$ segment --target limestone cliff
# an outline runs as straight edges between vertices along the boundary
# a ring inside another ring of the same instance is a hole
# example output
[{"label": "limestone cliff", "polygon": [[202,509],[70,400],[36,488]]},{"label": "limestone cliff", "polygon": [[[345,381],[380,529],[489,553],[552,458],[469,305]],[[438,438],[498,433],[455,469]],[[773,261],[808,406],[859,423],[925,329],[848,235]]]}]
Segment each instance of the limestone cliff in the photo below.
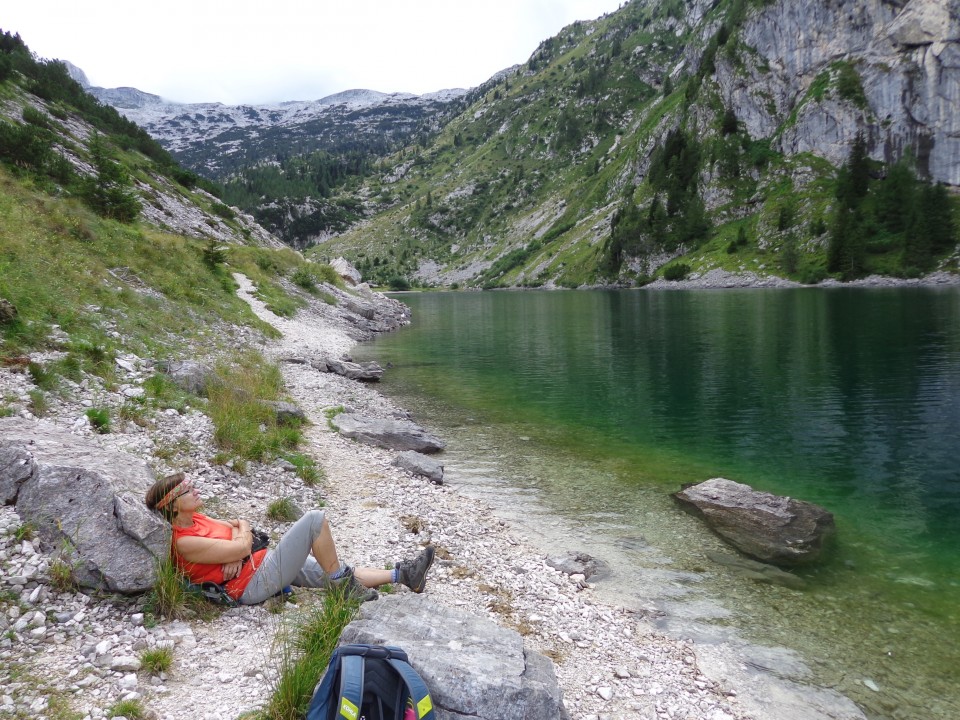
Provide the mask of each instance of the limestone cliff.
[{"label": "limestone cliff", "polygon": [[[753,137],[774,137],[776,148],[787,154],[811,152],[839,165],[845,158],[855,133],[863,131],[875,160],[896,161],[906,150],[914,154],[919,170],[934,179],[953,185],[960,185],[960,2],[953,0],[817,0],[810,2],[781,0],[747,16],[740,37],[746,51],[717,57],[716,78],[724,98]],[[841,74],[859,81],[862,91],[837,92]]]}]

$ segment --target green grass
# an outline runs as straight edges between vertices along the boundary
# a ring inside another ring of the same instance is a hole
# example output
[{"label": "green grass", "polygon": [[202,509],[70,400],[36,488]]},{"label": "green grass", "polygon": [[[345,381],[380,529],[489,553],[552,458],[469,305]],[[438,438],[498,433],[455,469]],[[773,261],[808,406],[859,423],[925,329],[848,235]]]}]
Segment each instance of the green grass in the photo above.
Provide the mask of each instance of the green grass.
[{"label": "green grass", "polygon": [[317,465],[311,457],[298,453],[289,453],[282,456],[296,467],[296,474],[308,487],[313,487],[326,478],[323,468]]},{"label": "green grass", "polygon": [[277,366],[270,364],[258,353],[250,352],[238,357],[233,364],[222,364],[215,369],[219,381],[212,383],[208,393],[208,412],[215,426],[214,439],[220,449],[235,456],[250,460],[263,461],[295,448],[302,439],[300,428],[278,423],[275,411],[263,402],[280,400],[283,387],[282,378]]},{"label": "green grass", "polygon": [[269,504],[265,515],[270,519],[279,522],[292,522],[299,518],[296,507],[291,498],[284,497],[273,501]]},{"label": "green grass", "polygon": [[202,598],[187,591],[187,580],[168,557],[158,561],[156,568],[156,578],[153,587],[147,596],[146,613],[152,616],[174,620],[209,615],[213,607]]},{"label": "green grass", "polygon": [[265,708],[256,715],[257,720],[302,720],[316,684],[323,673],[336,646],[343,628],[353,619],[359,608],[359,602],[347,595],[345,587],[336,587],[324,593],[322,605],[304,609],[288,622],[277,635],[275,650],[276,661],[279,665],[279,673]]},{"label": "green grass", "polygon": [[[231,346],[232,339],[210,329],[225,322],[256,327],[274,336],[277,332],[255,318],[246,302],[236,296],[234,283],[226,267],[210,268],[203,262],[202,241],[166,233],[141,224],[125,225],[98,217],[79,202],[41,194],[26,181],[0,168],[0,295],[15,304],[19,317],[2,327],[5,354],[13,355],[47,347],[51,325],[57,324],[72,338],[66,348],[83,371],[108,376],[112,374],[112,353],[118,341],[106,333],[104,320],[123,337],[128,349],[145,356],[165,356],[191,342],[199,353]],[[265,254],[286,252],[265,250]]]},{"label": "green grass", "polygon": [[107,434],[111,431],[112,423],[109,408],[88,408],[85,413],[93,429],[100,434]]},{"label": "green grass", "polygon": [[173,652],[172,648],[165,647],[145,650],[140,654],[141,669],[145,672],[155,675],[167,671],[172,667],[173,661]]},{"label": "green grass", "polygon": [[140,700],[121,700],[110,708],[107,712],[107,717],[123,717],[129,720],[146,720],[149,716],[146,709]]},{"label": "green grass", "polygon": [[18,526],[14,532],[14,537],[17,542],[20,542],[32,540],[36,535],[37,528],[35,524],[28,521]]}]

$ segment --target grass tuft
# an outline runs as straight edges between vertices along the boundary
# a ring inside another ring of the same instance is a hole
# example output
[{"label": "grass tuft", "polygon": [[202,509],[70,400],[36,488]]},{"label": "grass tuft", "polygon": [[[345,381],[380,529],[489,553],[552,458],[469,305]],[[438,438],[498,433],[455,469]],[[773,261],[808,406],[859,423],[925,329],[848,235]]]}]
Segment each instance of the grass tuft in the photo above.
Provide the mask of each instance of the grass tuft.
[{"label": "grass tuft", "polygon": [[172,648],[165,647],[145,650],[140,654],[141,669],[146,672],[154,675],[167,671],[172,667],[173,659],[173,652]]},{"label": "grass tuft", "polygon": [[270,519],[279,522],[293,522],[299,518],[296,506],[290,498],[286,497],[272,501],[269,505],[266,512],[266,516]]},{"label": "grass tuft", "polygon": [[107,716],[111,718],[118,717],[122,717],[128,720],[145,720],[148,716],[147,712],[140,700],[132,699],[120,701],[107,710]]},{"label": "grass tuft", "polygon": [[343,629],[354,617],[359,609],[359,600],[350,597],[345,585],[332,588],[325,593],[322,606],[311,608],[303,618],[300,613],[278,633],[276,642],[279,657],[280,671],[274,685],[272,694],[265,708],[258,716],[258,720],[302,720],[317,682],[323,673],[336,646]]},{"label": "grass tuft", "polygon": [[110,410],[107,408],[88,408],[85,413],[95,431],[101,434],[107,434],[110,432],[112,423],[111,424]]}]

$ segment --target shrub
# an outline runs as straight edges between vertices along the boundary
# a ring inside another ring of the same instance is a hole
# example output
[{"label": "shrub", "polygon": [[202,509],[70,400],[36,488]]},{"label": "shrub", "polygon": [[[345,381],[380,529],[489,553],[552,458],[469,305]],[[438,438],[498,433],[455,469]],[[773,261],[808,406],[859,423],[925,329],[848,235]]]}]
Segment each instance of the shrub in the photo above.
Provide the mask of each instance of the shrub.
[{"label": "shrub", "polygon": [[292,282],[305,290],[312,291],[316,290],[317,283],[317,279],[313,272],[308,268],[304,266],[299,266],[294,272],[291,277]]},{"label": "shrub", "polygon": [[663,274],[663,279],[670,281],[677,281],[682,280],[689,274],[691,269],[689,265],[685,263],[673,263],[665,268]]},{"label": "shrub", "polygon": [[410,284],[408,280],[401,276],[393,276],[388,281],[388,286],[391,291],[406,291],[410,289]]}]

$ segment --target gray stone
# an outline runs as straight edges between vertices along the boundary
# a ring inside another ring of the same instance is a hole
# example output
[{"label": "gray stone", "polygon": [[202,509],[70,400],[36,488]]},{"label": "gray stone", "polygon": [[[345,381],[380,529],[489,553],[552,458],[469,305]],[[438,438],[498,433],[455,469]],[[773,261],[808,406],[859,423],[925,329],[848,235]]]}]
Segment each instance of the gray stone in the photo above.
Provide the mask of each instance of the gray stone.
[{"label": "gray stone", "polygon": [[443,441],[429,434],[420,426],[410,421],[381,419],[350,413],[340,413],[332,418],[330,422],[343,436],[354,439],[365,444],[400,451],[412,450],[423,453],[438,452],[446,447]]},{"label": "gray stone", "polygon": [[19,486],[16,496],[16,509],[20,517],[35,524],[40,537],[51,552],[65,551],[70,554],[76,580],[83,587],[126,593],[142,592],[153,586],[156,559],[168,553],[169,541],[167,526],[145,508],[142,498],[154,479],[152,472],[144,462],[124,453],[105,450],[93,443],[49,426],[14,418],[0,418],[0,446],[8,450],[18,448],[30,457],[29,466],[22,464],[23,457],[12,465],[0,466],[0,487],[16,486],[16,477],[28,476]]},{"label": "gray stone", "polygon": [[376,382],[380,380],[384,372],[383,368],[375,362],[357,363],[341,360],[326,360],[326,364],[328,371],[342,376],[347,378],[361,381]]},{"label": "gray stone", "polygon": [[393,464],[411,473],[425,477],[435,484],[442,484],[444,471],[442,464],[427,456],[414,451],[408,451],[400,454],[394,459]]},{"label": "gray stone", "polygon": [[157,363],[157,368],[171,379],[181,389],[192,394],[200,396],[206,396],[209,386],[214,380],[215,376],[213,370],[205,365],[191,361],[167,361]]},{"label": "gray stone", "polygon": [[7,505],[15,502],[21,487],[35,472],[35,466],[32,456],[24,447],[17,445],[0,446],[0,503]]},{"label": "gray stone", "polygon": [[342,257],[338,257],[330,263],[331,267],[336,271],[338,275],[351,285],[358,285],[362,280],[361,273],[348,261]]},{"label": "gray stone", "polygon": [[0,298],[0,325],[10,323],[17,318],[18,312],[14,304],[6,299]]},{"label": "gray stone", "polygon": [[547,558],[546,564],[550,567],[570,576],[581,574],[586,579],[596,576],[603,576],[609,572],[609,567],[606,562],[582,552],[569,552],[567,555]]},{"label": "gray stone", "polygon": [[276,414],[277,424],[284,425],[289,425],[298,426],[307,420],[306,415],[299,407],[292,403],[284,401],[263,401],[264,405],[271,408]]},{"label": "gray stone", "polygon": [[388,596],[363,606],[360,617],[345,628],[340,639],[342,644],[357,643],[397,645],[407,652],[412,666],[417,670],[429,688],[438,720],[454,720],[467,717],[478,720],[566,720],[569,716],[563,705],[553,665],[549,659],[524,647],[521,636],[486,619],[457,610],[438,606],[424,596],[407,594],[400,596]]},{"label": "gray stone", "polygon": [[700,517],[722,538],[741,551],[764,562],[780,565],[796,565],[813,563],[819,560],[826,544],[835,532],[834,518],[828,511],[811,503],[753,490],[750,486],[721,478],[714,478],[685,488],[672,495],[685,509]]},{"label": "gray stone", "polygon": [[705,556],[713,562],[730,568],[736,575],[759,583],[780,585],[795,590],[803,590],[808,586],[804,579],[770,564],[763,563],[747,558],[708,551]]}]

